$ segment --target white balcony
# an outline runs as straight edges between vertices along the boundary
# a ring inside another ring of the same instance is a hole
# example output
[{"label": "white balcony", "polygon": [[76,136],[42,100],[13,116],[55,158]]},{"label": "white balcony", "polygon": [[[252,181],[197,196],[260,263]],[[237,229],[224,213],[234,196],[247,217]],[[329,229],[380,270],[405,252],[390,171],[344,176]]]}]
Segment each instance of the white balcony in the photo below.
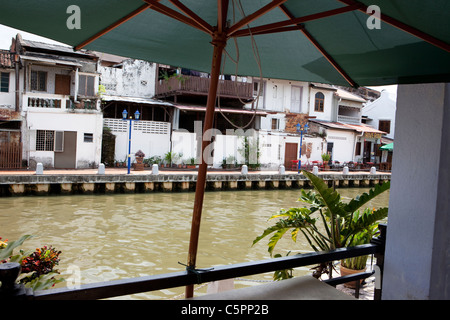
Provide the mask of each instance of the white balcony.
[{"label": "white balcony", "polygon": [[27,93],[23,95],[23,105],[28,109],[35,111],[44,109],[51,112],[58,111],[63,111],[92,110],[97,110],[97,99],[85,99],[81,100],[78,104],[73,103],[68,95],[63,95],[44,93]]}]

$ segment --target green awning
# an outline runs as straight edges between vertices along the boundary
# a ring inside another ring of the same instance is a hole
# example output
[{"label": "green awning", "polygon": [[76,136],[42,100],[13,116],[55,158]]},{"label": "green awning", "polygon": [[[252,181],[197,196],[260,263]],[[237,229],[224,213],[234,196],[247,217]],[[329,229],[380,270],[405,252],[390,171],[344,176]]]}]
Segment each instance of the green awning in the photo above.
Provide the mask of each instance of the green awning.
[{"label": "green awning", "polygon": [[382,150],[387,150],[392,151],[394,147],[394,143],[390,143],[390,144],[385,145],[379,148]]},{"label": "green awning", "polygon": [[[273,1],[282,5],[274,8],[250,23],[256,46],[252,48],[252,37],[248,36],[248,27],[244,25],[235,33],[239,51],[239,56],[233,38],[229,37],[226,49],[232,60],[227,56],[224,70],[224,74],[235,74],[236,68],[234,61],[238,61],[237,74],[247,76],[260,76],[260,69],[264,77],[347,85],[351,83],[362,86],[450,81],[450,0],[363,0],[358,2],[351,0],[295,0],[281,1]],[[92,50],[182,67],[210,73],[212,49],[211,37],[208,33],[162,14],[160,10],[171,10],[178,15],[189,16],[189,12],[176,7],[180,1],[125,0],[56,0],[2,0],[0,6],[0,23],[12,27],[50,38],[76,47],[128,15],[132,18],[83,47]],[[202,21],[212,26],[217,25],[217,1],[183,0],[182,4],[194,13],[189,19]],[[242,19],[242,12],[248,16],[272,1],[229,0],[227,19],[229,26]],[[374,16],[366,14],[368,6],[375,5],[380,8],[383,20],[379,29],[370,29],[367,25],[376,27]],[[80,29],[68,29],[76,19],[76,12],[68,10],[74,3],[80,10]],[[290,18],[301,18],[298,24],[282,24]],[[266,28],[272,24],[281,22],[280,27]],[[154,3],[163,5],[163,9],[156,8]],[[260,57],[260,65],[256,62],[255,55]],[[261,27],[266,30],[264,34],[256,34],[261,31]]]}]

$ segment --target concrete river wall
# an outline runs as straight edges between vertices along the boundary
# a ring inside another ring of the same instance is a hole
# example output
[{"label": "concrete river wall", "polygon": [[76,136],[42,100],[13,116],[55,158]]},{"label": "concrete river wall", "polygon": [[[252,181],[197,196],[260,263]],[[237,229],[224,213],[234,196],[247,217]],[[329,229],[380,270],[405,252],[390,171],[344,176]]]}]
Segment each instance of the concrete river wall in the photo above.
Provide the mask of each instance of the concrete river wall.
[{"label": "concrete river wall", "polygon": [[[170,173],[161,171],[157,174],[132,172],[134,174],[113,173],[101,174],[97,173],[69,174],[64,174],[48,172],[44,174],[0,174],[0,196],[50,195],[55,194],[92,194],[125,193],[164,192],[194,191],[197,178],[197,172],[184,172]],[[309,181],[304,175],[295,173],[281,174],[277,172],[267,172],[261,171],[247,174],[236,172],[208,173],[206,190],[210,191],[229,190],[236,190],[290,188],[310,188]],[[391,179],[390,173],[353,172],[345,175],[341,172],[319,172],[319,177],[328,182],[330,186],[341,187],[369,187]]]}]

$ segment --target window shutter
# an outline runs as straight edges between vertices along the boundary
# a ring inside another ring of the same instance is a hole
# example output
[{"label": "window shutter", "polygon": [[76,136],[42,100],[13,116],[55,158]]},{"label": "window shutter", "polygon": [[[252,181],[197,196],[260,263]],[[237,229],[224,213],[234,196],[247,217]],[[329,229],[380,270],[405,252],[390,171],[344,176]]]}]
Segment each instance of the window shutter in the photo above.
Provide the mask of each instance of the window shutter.
[{"label": "window shutter", "polygon": [[32,151],[36,151],[36,130],[29,130],[29,150]]},{"label": "window shutter", "polygon": [[55,131],[55,140],[54,151],[57,152],[63,152],[64,150],[64,132],[62,131]]}]

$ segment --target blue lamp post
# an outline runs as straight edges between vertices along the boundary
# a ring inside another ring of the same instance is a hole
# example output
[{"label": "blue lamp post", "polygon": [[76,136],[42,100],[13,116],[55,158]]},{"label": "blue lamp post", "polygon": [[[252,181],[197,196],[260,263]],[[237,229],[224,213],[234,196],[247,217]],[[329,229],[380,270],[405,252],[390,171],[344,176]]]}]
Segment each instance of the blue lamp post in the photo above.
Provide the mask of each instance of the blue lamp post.
[{"label": "blue lamp post", "polygon": [[299,154],[298,169],[298,173],[300,173],[301,169],[301,156],[303,137],[303,133],[307,131],[308,129],[308,124],[306,123],[302,126],[299,122],[297,125],[297,132],[301,133],[300,134],[300,147]]},{"label": "blue lamp post", "polygon": [[128,140],[129,138],[128,149],[128,156],[127,154],[128,162],[128,169],[127,174],[130,174],[131,160],[131,136],[132,122],[135,121],[139,121],[140,114],[138,110],[134,113],[134,115],[135,119],[133,119],[131,115],[128,120],[128,113],[126,109],[124,109],[122,113],[122,120],[129,121],[129,133]]}]

